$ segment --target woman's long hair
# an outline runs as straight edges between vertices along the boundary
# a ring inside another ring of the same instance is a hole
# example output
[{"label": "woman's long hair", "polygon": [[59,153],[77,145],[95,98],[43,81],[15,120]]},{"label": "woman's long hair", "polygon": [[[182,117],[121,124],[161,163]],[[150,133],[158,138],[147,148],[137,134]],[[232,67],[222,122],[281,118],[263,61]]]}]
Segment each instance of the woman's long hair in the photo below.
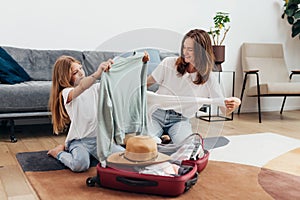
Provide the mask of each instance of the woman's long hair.
[{"label": "woman's long hair", "polygon": [[71,67],[72,63],[79,63],[80,65],[80,62],[74,58],[69,56],[60,56],[56,61],[54,65],[52,76],[52,84],[50,96],[49,101],[49,110],[51,111],[52,115],[52,119],[53,129],[54,133],[58,134],[64,131],[70,123],[70,119],[65,109],[64,104],[62,93],[62,89],[69,87],[73,87],[70,82],[71,82]]},{"label": "woman's long hair", "polygon": [[182,76],[186,71],[189,65],[189,64],[184,61],[183,52],[184,43],[187,38],[192,38],[194,42],[194,55],[195,67],[197,71],[197,79],[193,81],[196,84],[204,84],[208,79],[211,71],[212,71],[214,64],[215,57],[214,56],[210,38],[207,32],[203,30],[199,29],[196,29],[189,31],[184,37],[182,41],[181,48],[181,56],[176,60],[176,64],[178,73]]}]

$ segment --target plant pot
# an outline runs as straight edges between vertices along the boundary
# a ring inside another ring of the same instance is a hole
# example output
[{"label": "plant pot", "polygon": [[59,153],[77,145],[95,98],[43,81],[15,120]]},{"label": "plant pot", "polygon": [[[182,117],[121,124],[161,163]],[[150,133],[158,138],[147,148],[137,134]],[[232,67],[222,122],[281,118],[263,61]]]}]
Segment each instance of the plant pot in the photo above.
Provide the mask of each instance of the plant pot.
[{"label": "plant pot", "polygon": [[221,65],[225,60],[225,46],[223,45],[213,45],[213,51],[215,58],[215,65],[213,69],[213,71],[221,72],[222,71],[222,67]]}]

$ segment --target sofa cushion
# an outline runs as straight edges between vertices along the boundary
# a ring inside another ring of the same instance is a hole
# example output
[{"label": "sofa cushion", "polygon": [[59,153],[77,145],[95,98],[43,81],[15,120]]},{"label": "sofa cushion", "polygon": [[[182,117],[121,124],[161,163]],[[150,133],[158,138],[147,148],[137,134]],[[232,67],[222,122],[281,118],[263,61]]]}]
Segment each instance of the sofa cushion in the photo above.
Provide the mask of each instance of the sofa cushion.
[{"label": "sofa cushion", "polygon": [[[283,94],[290,95],[299,95],[300,93],[300,83],[298,82],[272,82],[270,83],[261,83],[260,86],[260,94],[263,95],[276,95],[283,96]],[[255,86],[251,86],[247,91],[247,95],[252,96],[256,96],[257,94],[257,87]]]},{"label": "sofa cushion", "polygon": [[117,56],[121,54],[120,53],[114,52],[96,51],[83,51],[83,63],[86,74],[87,75],[89,75],[95,72],[101,62],[107,61],[108,59],[112,59]]},{"label": "sofa cushion", "polygon": [[179,53],[168,51],[161,51],[160,54],[160,59],[162,60],[166,58],[167,57],[178,57],[179,55]]},{"label": "sofa cushion", "polygon": [[52,79],[52,69],[57,58],[61,56],[62,55],[68,55],[73,57],[77,59],[81,62],[83,61],[82,56],[82,52],[78,51],[70,50],[39,50],[22,48],[8,47],[3,46],[3,50],[4,48],[25,70],[30,76],[33,80],[41,80],[43,81]]},{"label": "sofa cushion", "polygon": [[7,53],[4,49],[0,47],[0,82],[2,83],[13,84],[31,80],[30,79],[30,77],[22,67]]},{"label": "sofa cushion", "polygon": [[1,101],[0,108],[0,113],[10,112],[43,111],[48,111],[48,104],[50,93],[51,85],[51,81],[28,81],[26,82],[12,85],[8,84],[2,84],[0,88],[1,88],[0,97]]}]

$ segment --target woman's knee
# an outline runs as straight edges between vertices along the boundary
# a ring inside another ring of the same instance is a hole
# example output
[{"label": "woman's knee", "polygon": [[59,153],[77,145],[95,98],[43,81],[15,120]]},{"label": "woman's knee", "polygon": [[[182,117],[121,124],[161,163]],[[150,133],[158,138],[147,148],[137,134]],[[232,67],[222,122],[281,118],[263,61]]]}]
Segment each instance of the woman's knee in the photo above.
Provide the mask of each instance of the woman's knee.
[{"label": "woman's knee", "polygon": [[188,122],[180,122],[175,124],[169,129],[168,133],[173,143],[177,144],[181,142],[187,138],[187,137],[193,133],[192,130],[191,124]]},{"label": "woman's knee", "polygon": [[148,127],[148,134],[154,137],[155,137],[159,138],[163,133],[163,129],[161,125],[158,122],[152,121],[153,122],[149,124]]}]

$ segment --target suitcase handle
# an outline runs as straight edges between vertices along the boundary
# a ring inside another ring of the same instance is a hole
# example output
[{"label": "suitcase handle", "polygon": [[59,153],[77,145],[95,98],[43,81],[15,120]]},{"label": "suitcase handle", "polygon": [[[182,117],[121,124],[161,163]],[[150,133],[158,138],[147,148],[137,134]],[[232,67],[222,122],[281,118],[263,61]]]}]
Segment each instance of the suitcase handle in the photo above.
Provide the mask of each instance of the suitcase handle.
[{"label": "suitcase handle", "polygon": [[185,183],[185,188],[184,192],[188,191],[193,185],[195,185],[198,179],[198,172],[196,172],[193,178],[189,180]]},{"label": "suitcase handle", "polygon": [[156,186],[159,184],[155,181],[153,181],[141,179],[134,179],[118,176],[117,175],[116,180],[124,184],[132,186]]}]

